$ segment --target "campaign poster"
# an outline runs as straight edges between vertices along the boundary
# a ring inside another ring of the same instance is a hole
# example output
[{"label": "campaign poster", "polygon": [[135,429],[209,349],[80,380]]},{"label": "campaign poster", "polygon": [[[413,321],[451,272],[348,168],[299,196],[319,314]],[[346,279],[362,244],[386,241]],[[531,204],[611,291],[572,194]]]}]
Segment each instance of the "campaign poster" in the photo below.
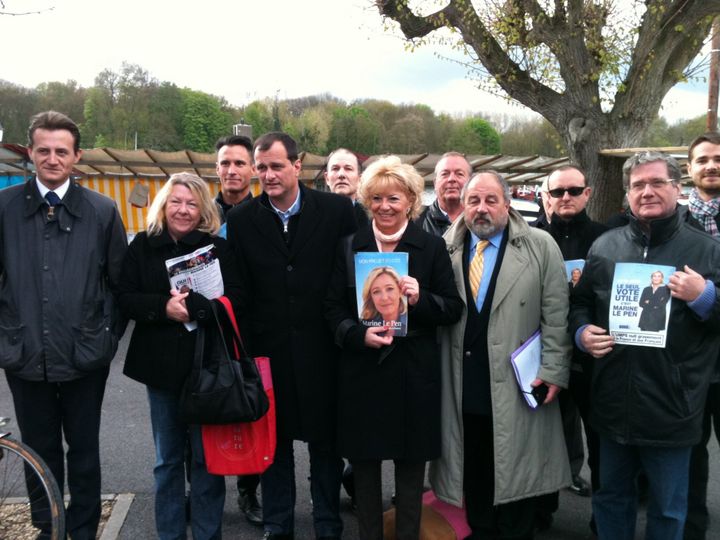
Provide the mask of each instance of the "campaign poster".
[{"label": "campaign poster", "polygon": [[581,259],[575,259],[573,260],[567,260],[564,262],[566,271],[567,279],[569,286],[570,292],[576,286],[579,281],[583,271],[585,263],[585,260]]},{"label": "campaign poster", "polygon": [[675,271],[675,267],[662,265],[635,263],[616,263],[610,299],[609,331],[617,344],[665,348],[672,299],[667,284],[670,277]]},{"label": "campaign poster", "polygon": [[403,252],[380,253],[376,252],[359,252],[354,255],[357,298],[358,317],[362,324],[370,327],[385,326],[395,336],[403,336],[407,335],[408,317],[408,306],[407,297],[401,293],[400,279],[408,274],[408,254]]}]

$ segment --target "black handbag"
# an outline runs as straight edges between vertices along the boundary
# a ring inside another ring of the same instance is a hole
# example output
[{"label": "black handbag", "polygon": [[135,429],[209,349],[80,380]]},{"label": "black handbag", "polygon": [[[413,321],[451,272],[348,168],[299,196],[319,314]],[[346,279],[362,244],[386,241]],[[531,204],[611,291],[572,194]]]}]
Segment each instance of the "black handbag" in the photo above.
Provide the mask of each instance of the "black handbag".
[{"label": "black handbag", "polygon": [[182,390],[180,401],[180,415],[185,422],[191,424],[226,424],[257,421],[268,411],[269,403],[262,381],[255,362],[245,351],[229,301],[223,296],[221,303],[224,309],[218,308],[215,302],[211,302],[214,318],[214,322],[198,327],[192,370]]}]

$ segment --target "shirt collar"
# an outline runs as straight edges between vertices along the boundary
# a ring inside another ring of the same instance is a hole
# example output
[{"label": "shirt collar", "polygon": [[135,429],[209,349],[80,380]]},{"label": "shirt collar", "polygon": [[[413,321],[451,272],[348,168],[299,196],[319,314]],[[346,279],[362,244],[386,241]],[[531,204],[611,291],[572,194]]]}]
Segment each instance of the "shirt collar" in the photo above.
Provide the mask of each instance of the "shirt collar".
[{"label": "shirt collar", "polygon": [[39,181],[36,175],[35,181],[41,197],[45,198],[45,196],[49,191],[53,191],[61,199],[63,199],[69,188],[70,182],[69,178],[60,186],[52,190],[51,190]]},{"label": "shirt collar", "polygon": [[[504,229],[502,229],[489,238],[487,239],[492,246],[499,249],[502,242],[503,232],[504,234]],[[471,231],[470,252],[474,253],[476,245],[478,244],[481,239],[473,232]]]},{"label": "shirt collar", "polygon": [[282,211],[277,208],[268,197],[268,201],[271,207],[277,214],[280,218],[284,224],[287,224],[290,218],[300,212],[301,204],[301,190],[299,189],[295,200],[291,206],[286,211]]}]

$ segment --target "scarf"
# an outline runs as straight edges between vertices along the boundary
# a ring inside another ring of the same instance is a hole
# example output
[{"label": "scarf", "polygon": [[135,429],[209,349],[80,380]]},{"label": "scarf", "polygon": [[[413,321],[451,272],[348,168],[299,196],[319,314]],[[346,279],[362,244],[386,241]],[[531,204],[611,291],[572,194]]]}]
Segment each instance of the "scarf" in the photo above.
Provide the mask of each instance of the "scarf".
[{"label": "scarf", "polygon": [[405,231],[407,227],[409,222],[407,220],[405,223],[395,234],[387,235],[378,230],[374,219],[372,224],[373,231],[377,246],[379,251],[382,252],[382,243],[397,243],[400,239]]},{"label": "scarf", "polygon": [[695,188],[690,195],[688,204],[691,214],[703,227],[706,232],[715,237],[720,235],[715,217],[720,213],[720,197],[706,201],[700,198]]}]

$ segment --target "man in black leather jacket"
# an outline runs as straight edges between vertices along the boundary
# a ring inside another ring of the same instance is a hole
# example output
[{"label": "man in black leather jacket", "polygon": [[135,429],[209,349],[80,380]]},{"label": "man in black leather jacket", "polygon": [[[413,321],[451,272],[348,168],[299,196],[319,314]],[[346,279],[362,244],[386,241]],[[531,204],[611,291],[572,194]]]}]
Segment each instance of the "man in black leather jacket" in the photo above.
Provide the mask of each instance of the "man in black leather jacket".
[{"label": "man in black leather jacket", "polygon": [[430,205],[424,208],[416,221],[425,231],[437,236],[442,236],[456,218],[463,214],[461,192],[465,184],[471,176],[472,168],[462,153],[454,152],[446,152],[436,164],[434,185],[436,200]]},{"label": "man in black leather jacket", "polygon": [[[634,482],[638,472],[642,469],[650,480],[647,532],[649,538],[682,538],[687,506],[688,471],[691,449],[700,439],[703,411],[709,380],[720,351],[720,243],[685,222],[677,210],[681,173],[677,162],[669,156],[656,152],[642,152],[628,159],[623,168],[623,178],[632,214],[629,225],[606,233],[590,248],[582,277],[571,298],[570,327],[578,347],[595,357],[591,421],[600,438],[600,488],[593,496],[593,509],[600,539],[634,539],[637,499]],[[665,348],[658,348],[616,344],[607,331],[613,277],[616,262],[643,263],[676,267],[668,282],[672,297]]]}]

